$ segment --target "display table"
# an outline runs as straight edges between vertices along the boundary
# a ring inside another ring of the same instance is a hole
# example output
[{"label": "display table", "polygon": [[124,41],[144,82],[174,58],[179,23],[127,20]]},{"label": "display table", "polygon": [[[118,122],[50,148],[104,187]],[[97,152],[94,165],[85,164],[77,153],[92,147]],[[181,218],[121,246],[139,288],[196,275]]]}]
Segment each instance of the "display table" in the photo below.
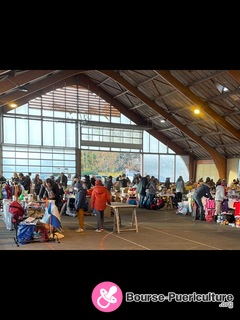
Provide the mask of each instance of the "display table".
[{"label": "display table", "polygon": [[[132,205],[119,202],[114,202],[110,205],[106,205],[114,210],[114,220],[113,231],[116,231],[117,229],[117,233],[120,233],[122,231],[134,231],[138,232],[138,226],[137,219],[136,208],[139,206],[135,205]],[[121,209],[125,209],[127,208],[131,209],[132,219],[132,221],[131,228],[122,228],[121,230],[121,217],[120,213]]]},{"label": "display table", "polygon": [[46,201],[37,201],[33,202],[23,203],[23,207],[27,210],[27,215],[32,217],[34,216],[36,218],[41,218],[43,215],[45,211],[46,203]]}]

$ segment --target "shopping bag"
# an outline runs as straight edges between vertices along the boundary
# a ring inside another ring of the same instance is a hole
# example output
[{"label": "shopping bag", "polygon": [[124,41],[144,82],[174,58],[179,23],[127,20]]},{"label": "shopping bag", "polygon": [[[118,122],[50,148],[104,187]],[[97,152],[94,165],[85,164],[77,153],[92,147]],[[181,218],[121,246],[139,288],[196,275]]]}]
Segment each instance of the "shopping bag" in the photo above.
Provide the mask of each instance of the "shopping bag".
[{"label": "shopping bag", "polygon": [[17,230],[17,239],[19,244],[26,244],[32,241],[33,241],[35,227],[37,226],[33,225],[29,225],[24,223],[20,223]]}]

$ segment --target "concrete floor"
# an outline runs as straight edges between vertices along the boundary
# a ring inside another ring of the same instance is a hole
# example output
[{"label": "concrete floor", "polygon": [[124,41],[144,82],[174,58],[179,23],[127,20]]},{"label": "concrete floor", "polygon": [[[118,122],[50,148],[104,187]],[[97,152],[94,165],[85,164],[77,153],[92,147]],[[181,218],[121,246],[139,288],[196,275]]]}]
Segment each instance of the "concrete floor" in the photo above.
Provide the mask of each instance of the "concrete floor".
[{"label": "concrete floor", "polygon": [[131,231],[127,229],[131,224],[131,214],[128,209],[122,209],[121,214],[122,228],[127,230],[119,234],[113,231],[113,217],[105,217],[105,228],[103,233],[95,233],[96,223],[96,216],[85,216],[85,231],[83,234],[75,232],[78,222],[76,217],[61,216],[64,237],[58,241],[38,242],[35,241],[24,245],[17,246],[14,240],[15,230],[7,230],[4,221],[0,219],[0,250],[87,250],[167,250],[188,250],[192,251],[199,250],[240,250],[240,228],[233,227],[202,221],[194,221],[190,215],[182,216],[176,214],[176,209],[170,210],[148,210],[137,208],[137,215],[139,232]]}]

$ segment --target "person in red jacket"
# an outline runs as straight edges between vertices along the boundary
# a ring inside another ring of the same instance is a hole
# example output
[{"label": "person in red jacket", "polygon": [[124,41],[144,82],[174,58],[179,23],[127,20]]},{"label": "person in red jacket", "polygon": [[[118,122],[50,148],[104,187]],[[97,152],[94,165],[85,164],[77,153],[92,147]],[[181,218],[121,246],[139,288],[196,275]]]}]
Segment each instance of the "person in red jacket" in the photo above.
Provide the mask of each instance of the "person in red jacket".
[{"label": "person in red jacket", "polygon": [[95,186],[93,189],[91,197],[91,206],[94,211],[95,214],[97,219],[97,227],[96,232],[101,232],[103,231],[104,217],[104,210],[106,209],[106,205],[108,204],[110,205],[111,204],[110,199],[110,194],[105,186],[103,185],[101,180],[96,180],[95,182]]}]

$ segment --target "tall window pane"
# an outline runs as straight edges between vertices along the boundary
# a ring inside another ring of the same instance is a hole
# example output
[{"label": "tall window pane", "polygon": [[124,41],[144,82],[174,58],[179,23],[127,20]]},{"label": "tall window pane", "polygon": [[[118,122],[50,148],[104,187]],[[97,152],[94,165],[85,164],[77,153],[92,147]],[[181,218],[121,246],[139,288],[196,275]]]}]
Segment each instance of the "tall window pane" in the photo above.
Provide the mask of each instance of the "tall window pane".
[{"label": "tall window pane", "polygon": [[147,174],[154,177],[158,178],[158,155],[154,155],[148,154],[143,156],[143,175],[146,176]]},{"label": "tall window pane", "polygon": [[177,178],[181,175],[183,178],[184,182],[190,181],[189,180],[189,157],[185,156],[176,156],[176,178]]},{"label": "tall window pane", "polygon": [[43,145],[49,146],[53,146],[53,122],[48,121],[44,121],[46,122],[43,122]]},{"label": "tall window pane", "polygon": [[143,137],[143,152],[149,152],[150,147],[149,140],[149,134],[145,131],[144,130]]},{"label": "tall window pane", "polygon": [[35,120],[29,120],[29,130],[31,134],[29,136],[29,144],[32,145],[41,145],[41,121]]},{"label": "tall window pane", "polygon": [[173,182],[175,182],[174,169],[174,156],[166,155],[160,155],[160,181],[163,182],[165,181],[166,177],[170,177],[170,181]]},{"label": "tall window pane", "polygon": [[3,142],[6,143],[12,143],[14,144],[16,140],[15,139],[15,119],[9,118],[4,118],[3,121]]},{"label": "tall window pane", "polygon": [[19,144],[28,144],[29,139],[28,141],[29,136],[28,135],[28,120],[26,119],[16,119],[16,143]]},{"label": "tall window pane", "polygon": [[154,137],[150,135],[150,143],[149,141],[150,152],[155,153],[159,152],[158,151],[158,140]]},{"label": "tall window pane", "polygon": [[76,143],[76,127],[75,123],[66,123],[66,146],[69,147],[75,147]]},{"label": "tall window pane", "polygon": [[60,122],[58,123],[54,123],[54,146],[65,146],[65,123],[60,123]]},{"label": "tall window pane", "polygon": [[162,153],[167,153],[167,146],[165,145],[161,142],[159,142],[159,152]]}]

